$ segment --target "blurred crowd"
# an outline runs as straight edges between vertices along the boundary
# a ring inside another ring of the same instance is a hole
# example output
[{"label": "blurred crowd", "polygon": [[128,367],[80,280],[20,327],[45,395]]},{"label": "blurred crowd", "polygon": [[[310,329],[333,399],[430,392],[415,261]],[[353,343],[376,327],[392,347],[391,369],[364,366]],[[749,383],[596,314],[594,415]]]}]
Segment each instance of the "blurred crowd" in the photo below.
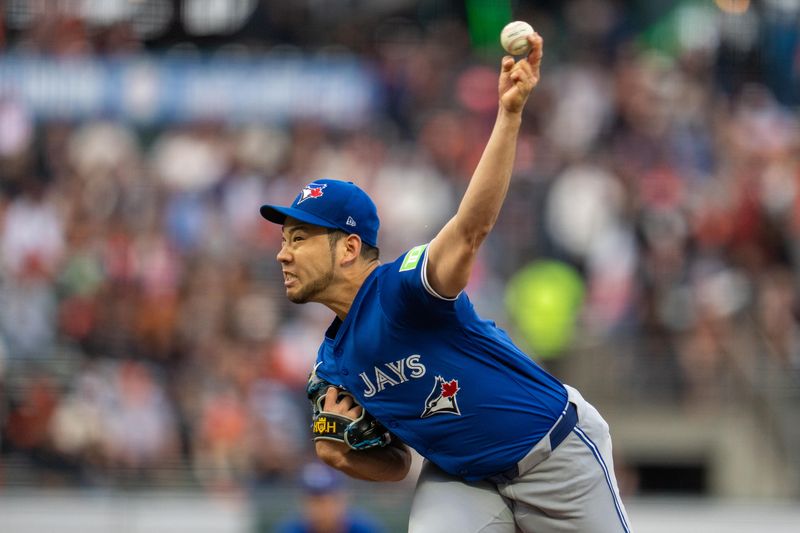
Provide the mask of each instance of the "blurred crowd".
[{"label": "blurred crowd", "polygon": [[[353,179],[374,197],[382,217],[381,254],[386,261],[429,239],[454,210],[484,146],[496,112],[496,64],[500,51],[473,50],[467,21],[454,1],[386,20],[383,33],[356,40],[345,17],[328,34],[332,42],[357,53],[378,72],[385,106],[361,128],[342,129],[307,118],[287,124],[228,124],[224,120],[140,127],[100,116],[77,122],[37,121],[18,101],[0,95],[0,484],[41,483],[89,486],[192,483],[221,490],[285,479],[310,457],[304,384],[330,313],[319,306],[295,306],[285,302],[278,263],[279,229],[260,220],[258,208],[264,201],[289,202],[314,177]],[[726,382],[735,352],[744,348],[790,375],[800,375],[797,286],[800,279],[800,43],[800,7],[790,2],[762,2],[739,14],[716,7],[750,2],[689,2],[646,25],[641,2],[633,19],[624,1],[579,0],[565,3],[519,3],[515,18],[531,20],[546,42],[544,79],[526,111],[512,185],[500,220],[486,244],[469,290],[479,307],[514,331],[499,296],[507,279],[535,258],[551,257],[576,267],[585,283],[586,297],[575,342],[625,344],[639,362],[616,376],[621,387],[651,387],[645,377],[669,368],[669,380],[655,380],[683,400],[706,401]],[[104,54],[141,52],[151,46],[123,22],[96,29],[48,11],[26,29],[3,33],[1,52]],[[291,44],[302,45],[301,35],[276,32]]]}]

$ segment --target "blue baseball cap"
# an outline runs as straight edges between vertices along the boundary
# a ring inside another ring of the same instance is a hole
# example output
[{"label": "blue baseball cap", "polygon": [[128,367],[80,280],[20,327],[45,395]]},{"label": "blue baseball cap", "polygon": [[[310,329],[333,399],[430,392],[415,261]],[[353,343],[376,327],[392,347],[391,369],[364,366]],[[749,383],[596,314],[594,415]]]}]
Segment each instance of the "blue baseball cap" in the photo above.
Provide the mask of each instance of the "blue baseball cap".
[{"label": "blue baseball cap", "polygon": [[306,185],[289,207],[270,205],[262,205],[259,212],[266,219],[274,223],[284,224],[286,217],[292,217],[303,222],[328,228],[338,229],[350,234],[357,234],[364,243],[377,248],[377,236],[380,223],[375,204],[364,191],[351,182],[329,179],[320,179]]},{"label": "blue baseball cap", "polygon": [[313,462],[306,465],[303,469],[300,476],[300,482],[302,487],[305,492],[318,495],[338,491],[344,487],[344,480],[342,474],[330,467],[319,462]]}]

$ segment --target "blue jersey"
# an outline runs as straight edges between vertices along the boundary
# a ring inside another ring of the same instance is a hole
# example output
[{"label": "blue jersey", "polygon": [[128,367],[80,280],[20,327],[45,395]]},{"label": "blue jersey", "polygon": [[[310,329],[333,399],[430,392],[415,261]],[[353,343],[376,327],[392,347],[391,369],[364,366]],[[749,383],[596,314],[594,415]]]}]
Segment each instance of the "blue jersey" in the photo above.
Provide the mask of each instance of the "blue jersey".
[{"label": "blue jersey", "polygon": [[412,249],[393,263],[380,266],[371,273],[358,292],[344,321],[336,318],[326,333],[319,350],[315,370],[318,376],[351,392],[361,405],[408,445],[449,473],[470,480],[485,478],[513,467],[551,428],[567,405],[567,392],[561,383],[542,369],[514,344],[506,333],[492,322],[479,318],[465,292],[453,299],[442,298],[433,291],[426,280],[427,244]]}]

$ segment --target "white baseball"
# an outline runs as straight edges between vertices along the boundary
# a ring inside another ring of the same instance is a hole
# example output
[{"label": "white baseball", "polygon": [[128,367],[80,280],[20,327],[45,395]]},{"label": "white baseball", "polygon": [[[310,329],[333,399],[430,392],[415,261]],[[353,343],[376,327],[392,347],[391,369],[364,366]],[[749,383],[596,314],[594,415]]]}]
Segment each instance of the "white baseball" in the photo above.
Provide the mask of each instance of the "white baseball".
[{"label": "white baseball", "polygon": [[535,34],[531,25],[523,21],[515,21],[506,25],[502,30],[500,36],[501,45],[509,54],[517,56],[527,54],[530,50],[530,46],[527,40],[527,36]]}]

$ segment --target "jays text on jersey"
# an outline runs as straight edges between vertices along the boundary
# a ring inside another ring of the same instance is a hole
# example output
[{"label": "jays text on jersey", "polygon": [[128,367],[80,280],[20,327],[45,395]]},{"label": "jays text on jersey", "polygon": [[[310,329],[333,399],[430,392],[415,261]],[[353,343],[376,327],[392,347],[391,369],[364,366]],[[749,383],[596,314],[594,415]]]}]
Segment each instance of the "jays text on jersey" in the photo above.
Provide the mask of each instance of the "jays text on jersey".
[{"label": "jays text on jersey", "polygon": [[405,443],[449,473],[470,480],[481,479],[513,467],[547,433],[564,410],[567,403],[567,392],[562,384],[546,372],[515,346],[507,334],[493,323],[479,318],[465,292],[453,299],[442,298],[433,291],[426,280],[427,244],[414,248],[392,263],[380,266],[370,274],[360,289],[344,321],[337,317],[327,331],[319,350],[315,370],[320,377],[351,392],[362,405]]}]

